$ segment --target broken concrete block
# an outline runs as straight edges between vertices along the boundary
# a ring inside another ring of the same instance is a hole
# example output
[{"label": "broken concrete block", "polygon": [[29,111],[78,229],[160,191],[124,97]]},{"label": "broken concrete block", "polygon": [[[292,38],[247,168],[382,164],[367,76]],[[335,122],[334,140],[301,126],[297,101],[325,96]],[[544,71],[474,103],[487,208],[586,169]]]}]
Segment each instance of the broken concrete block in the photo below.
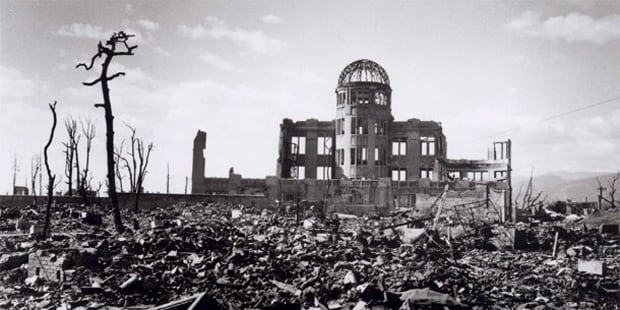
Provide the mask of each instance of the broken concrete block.
[{"label": "broken concrete block", "polygon": [[619,235],[620,233],[620,226],[617,224],[604,224],[600,226],[600,233],[602,234]]},{"label": "broken concrete block", "polygon": [[34,224],[30,226],[29,233],[32,236],[38,236],[43,234],[44,229],[45,225],[43,224]]},{"label": "broken concrete block", "polygon": [[231,218],[234,219],[241,217],[241,210],[237,209],[233,209],[231,213]]},{"label": "broken concrete block", "polygon": [[303,227],[306,229],[310,229],[314,226],[315,222],[313,220],[307,219],[303,221]]},{"label": "broken concrete block", "polygon": [[357,279],[353,271],[349,270],[346,274],[343,280],[343,283],[346,284],[357,284]]},{"label": "broken concrete block", "polygon": [[410,244],[414,243],[420,239],[425,235],[425,229],[421,228],[413,228],[399,227],[395,229],[398,231],[398,232],[403,243],[407,243]]},{"label": "broken concrete block", "polygon": [[34,285],[39,281],[39,277],[35,275],[36,276],[31,276],[26,278],[24,282],[26,284],[24,285],[30,286]]},{"label": "broken concrete block", "polygon": [[598,260],[585,260],[579,259],[578,262],[578,271],[580,272],[584,272],[588,274],[601,275],[602,277],[603,273],[603,262]]},{"label": "broken concrete block", "polygon": [[122,290],[126,290],[133,286],[135,283],[136,285],[140,277],[136,274],[130,274],[130,275],[129,279],[128,279],[122,283],[119,287]]}]

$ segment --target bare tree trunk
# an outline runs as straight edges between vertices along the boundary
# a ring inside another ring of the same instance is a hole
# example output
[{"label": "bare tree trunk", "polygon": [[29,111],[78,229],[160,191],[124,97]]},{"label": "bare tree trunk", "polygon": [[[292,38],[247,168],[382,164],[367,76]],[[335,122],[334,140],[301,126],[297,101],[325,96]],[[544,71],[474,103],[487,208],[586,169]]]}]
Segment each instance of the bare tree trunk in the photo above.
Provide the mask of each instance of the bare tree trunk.
[{"label": "bare tree trunk", "polygon": [[[84,86],[92,86],[100,82],[103,98],[103,104],[95,104],[95,107],[103,107],[105,112],[106,130],[107,173],[108,185],[108,193],[111,205],[115,227],[118,233],[122,233],[125,229],[123,225],[116,190],[115,175],[114,130],[114,126],[113,122],[114,118],[112,111],[108,82],[119,76],[125,75],[124,71],[108,76],[108,68],[114,56],[127,55],[134,55],[133,50],[138,46],[128,46],[127,40],[134,35],[128,35],[122,32],[115,33],[106,41],[105,46],[99,41],[98,48],[98,53],[93,56],[89,65],[82,63],[75,67],[83,66],[87,70],[92,69],[94,63],[97,58],[104,57],[101,74],[97,79],[91,82],[84,82]],[[126,47],[124,51],[116,51],[117,45]]]},{"label": "bare tree trunk", "polygon": [[51,130],[49,139],[44,149],[44,157],[48,178],[48,191],[47,195],[48,197],[46,211],[45,224],[43,232],[43,236],[46,237],[50,234],[51,202],[52,204],[53,191],[54,187],[55,175],[52,175],[49,165],[48,160],[48,149],[52,142],[57,122],[55,107],[56,107],[56,102],[53,104],[48,104],[51,110],[53,115],[53,122]]},{"label": "bare tree trunk", "polygon": [[[73,171],[75,164],[75,160],[77,157],[77,146],[79,137],[77,135],[77,124],[75,120],[71,118],[67,118],[69,119],[65,119],[64,123],[68,136],[68,142],[62,144],[65,146],[65,158],[66,162],[65,171],[65,175],[67,179],[66,183],[68,186],[67,196],[73,196]],[[79,169],[77,173],[79,176]]]},{"label": "bare tree trunk", "polygon": [[115,172],[119,187],[121,192],[124,192],[123,186],[123,182],[124,176],[121,168],[120,163],[123,159],[122,154],[125,140],[122,140],[120,145],[118,149],[115,149]]},{"label": "bare tree trunk", "polygon": [[134,208],[134,212],[138,214],[139,208],[139,200],[142,189],[142,185],[146,175],[150,154],[153,148],[153,143],[149,143],[146,147],[144,141],[136,135],[136,129],[130,125],[126,124],[131,133],[130,139],[131,143],[131,148],[126,153],[126,155],[131,157],[131,162],[126,156],[118,155],[123,162],[129,176],[131,192],[135,194]]},{"label": "bare tree trunk", "polygon": [[32,159],[31,164],[31,180],[32,194],[34,199],[33,203],[35,208],[37,205],[37,199],[36,182],[37,174],[38,174],[40,169],[41,169],[39,160],[36,157]]},{"label": "bare tree trunk", "polygon": [[[114,223],[118,233],[122,233],[125,229],[123,225],[117,198],[114,168],[115,164],[114,159],[114,129],[112,108],[109,96],[108,80],[105,78],[101,80],[101,86],[103,94],[106,125],[106,141],[107,163],[108,193],[112,207]],[[107,70],[112,57],[108,56],[105,61],[103,66],[102,75],[103,77],[107,77]]]},{"label": "bare tree trunk", "polygon": [[[90,157],[92,142],[96,134],[95,127],[88,118],[85,127],[84,122],[80,121],[81,130],[86,140],[86,157],[85,166],[82,172],[78,167],[78,175],[80,180],[78,187],[78,193],[82,198],[83,201],[86,206],[90,206],[90,200],[88,196],[88,191],[92,190],[89,177],[89,169]],[[76,151],[76,159],[79,164],[78,157]]]},{"label": "bare tree trunk", "polygon": [[[617,190],[617,186],[616,184],[619,179],[620,181],[620,171],[616,175],[611,178],[608,182],[609,188],[606,188],[602,186],[601,182],[598,177],[596,179],[598,183],[599,187],[597,188],[599,191],[599,209],[602,205],[602,201],[609,203],[612,209],[616,208],[615,201],[615,197]],[[602,194],[606,189],[609,197],[608,199]]]}]

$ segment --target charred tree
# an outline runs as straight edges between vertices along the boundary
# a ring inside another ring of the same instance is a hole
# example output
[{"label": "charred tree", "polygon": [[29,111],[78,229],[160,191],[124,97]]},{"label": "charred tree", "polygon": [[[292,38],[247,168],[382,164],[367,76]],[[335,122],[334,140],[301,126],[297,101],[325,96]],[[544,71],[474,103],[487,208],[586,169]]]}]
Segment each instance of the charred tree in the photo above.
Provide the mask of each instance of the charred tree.
[{"label": "charred tree", "polygon": [[80,171],[79,168],[79,162],[77,154],[78,153],[76,150],[76,159],[78,171],[79,180],[78,185],[78,194],[82,197],[83,201],[86,206],[90,206],[90,201],[87,193],[91,190],[91,178],[89,175],[90,157],[92,142],[96,136],[96,132],[94,124],[92,123],[90,119],[87,119],[86,124],[80,121],[80,125],[82,134],[85,138],[85,157],[86,155],[84,169]]},{"label": "charred tree", "polygon": [[532,211],[539,211],[535,209],[546,201],[546,196],[543,196],[543,191],[540,191],[537,193],[534,192],[533,179],[533,170],[532,170],[529,178],[525,192],[522,197],[521,203],[519,202],[521,194],[521,187],[515,199],[515,210]]},{"label": "charred tree", "polygon": [[137,137],[135,128],[128,125],[127,126],[131,132],[130,141],[130,147],[125,156],[119,156],[124,163],[124,166],[127,171],[130,182],[130,189],[132,193],[135,193],[135,201],[134,210],[137,214],[139,210],[139,199],[143,189],[143,183],[147,173],[147,169],[151,152],[153,148],[153,143],[146,144],[143,139]]},{"label": "charred tree", "polygon": [[120,188],[120,193],[124,192],[123,184],[125,176],[124,175],[121,168],[122,155],[124,147],[124,144],[125,140],[122,140],[120,146],[117,148],[115,148],[115,153],[114,157],[115,161],[115,173],[118,184]]},{"label": "charred tree", "polygon": [[[620,178],[620,171],[617,174],[611,177],[608,181],[608,188],[603,187],[599,178],[597,177],[596,179],[598,183],[599,187],[598,186],[599,192],[599,207],[601,204],[601,200],[609,203],[612,209],[616,208],[616,202],[615,198],[617,191],[617,183]],[[609,197],[604,197],[604,193],[605,189]]]},{"label": "charred tree", "polygon": [[55,179],[55,175],[52,175],[49,164],[48,159],[48,150],[52,142],[57,122],[56,109],[56,101],[52,104],[48,104],[52,112],[53,118],[52,128],[51,129],[49,139],[47,143],[44,148],[44,159],[47,173],[48,177],[48,182],[47,203],[46,210],[45,223],[43,232],[43,236],[48,237],[50,230],[51,206]]},{"label": "charred tree", "polygon": [[67,196],[73,196],[73,173],[77,150],[77,146],[79,139],[77,131],[77,122],[71,118],[69,118],[64,121],[64,125],[67,132],[68,137],[68,141],[63,143],[65,147],[64,154],[65,152],[65,175],[67,179],[65,182],[68,185]]},{"label": "charred tree", "polygon": [[134,55],[133,51],[138,45],[131,46],[126,42],[133,36],[122,32],[112,34],[105,44],[99,41],[97,53],[90,59],[90,64],[80,63],[76,67],[83,67],[87,70],[92,70],[96,58],[103,58],[102,69],[99,77],[93,81],[82,83],[86,86],[92,86],[100,83],[103,97],[103,104],[95,104],[95,107],[101,107],[105,110],[106,133],[107,171],[108,190],[113,216],[115,226],[118,233],[122,233],[125,229],[123,225],[116,192],[115,175],[114,136],[114,118],[111,103],[108,83],[112,80],[120,76],[124,76],[125,72],[118,72],[108,76],[109,65],[115,56],[127,56]]}]

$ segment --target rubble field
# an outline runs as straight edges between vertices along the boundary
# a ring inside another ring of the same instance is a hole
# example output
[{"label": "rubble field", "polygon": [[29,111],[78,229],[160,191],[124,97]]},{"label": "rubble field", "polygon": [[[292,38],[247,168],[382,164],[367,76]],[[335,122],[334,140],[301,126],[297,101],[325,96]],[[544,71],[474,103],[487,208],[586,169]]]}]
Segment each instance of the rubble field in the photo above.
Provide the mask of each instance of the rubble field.
[{"label": "rubble field", "polygon": [[37,237],[37,223],[43,223],[43,209],[1,210],[0,227],[0,309],[140,309],[191,309],[173,305],[184,298],[202,301],[193,305],[195,309],[619,309],[620,264],[618,228],[619,212],[600,210],[588,217],[510,224],[477,223],[474,219],[457,223],[443,217],[438,225],[433,215],[422,217],[403,211],[384,217],[360,217],[338,214],[322,215],[306,211],[298,217],[283,210],[256,210],[230,204],[194,204],[180,203],[166,209],[138,213],[124,212],[123,219],[129,230],[120,235],[115,232],[108,211],[75,205],[55,206],[52,221],[52,236],[45,240]]}]

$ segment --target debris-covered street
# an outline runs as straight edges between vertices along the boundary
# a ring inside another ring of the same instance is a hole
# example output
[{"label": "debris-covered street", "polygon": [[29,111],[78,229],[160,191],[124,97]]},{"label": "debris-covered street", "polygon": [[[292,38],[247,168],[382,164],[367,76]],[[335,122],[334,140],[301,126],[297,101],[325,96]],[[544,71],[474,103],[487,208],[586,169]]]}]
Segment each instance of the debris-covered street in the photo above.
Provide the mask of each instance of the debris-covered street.
[{"label": "debris-covered street", "polygon": [[[298,227],[296,213],[285,214],[285,210],[253,209],[237,205],[214,203],[208,205],[180,203],[168,209],[141,213],[136,217],[126,212],[125,219],[132,219],[130,230],[119,236],[115,233],[109,216],[97,217],[97,211],[74,205],[58,206],[53,214],[55,226],[51,240],[37,241],[27,230],[22,234],[15,231],[16,226],[25,228],[41,218],[40,210],[3,210],[2,222],[0,307],[11,309],[103,309],[118,308],[145,309],[197,295],[212,307],[227,309],[267,308],[373,309],[380,307],[391,309],[461,308],[490,309],[618,309],[619,262],[617,226],[605,226],[608,231],[602,233],[594,218],[598,213],[584,219],[567,218],[550,222],[500,224],[461,227],[461,233],[447,240],[444,226],[431,233],[432,219],[422,220],[411,217],[409,212],[396,213],[388,217],[358,217],[332,213],[324,219],[307,211],[300,216]],[[605,218],[617,218],[617,212],[611,212]]]}]

